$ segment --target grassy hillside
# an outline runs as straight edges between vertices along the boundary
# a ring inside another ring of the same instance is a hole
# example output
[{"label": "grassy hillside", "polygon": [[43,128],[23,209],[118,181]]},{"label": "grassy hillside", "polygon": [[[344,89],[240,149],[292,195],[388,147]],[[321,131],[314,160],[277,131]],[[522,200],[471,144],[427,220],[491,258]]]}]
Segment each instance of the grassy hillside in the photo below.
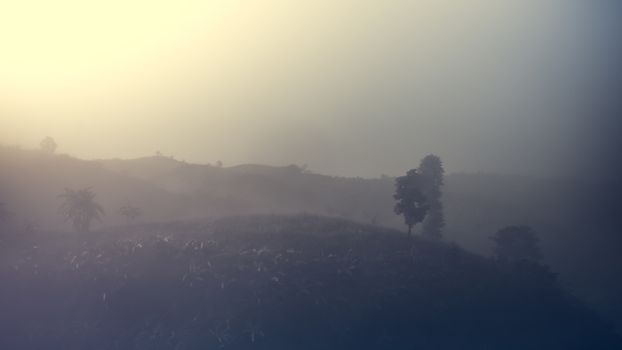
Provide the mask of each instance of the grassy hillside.
[{"label": "grassy hillside", "polygon": [[407,238],[403,233],[338,219],[305,215],[289,216],[272,215],[230,218],[206,222],[139,225],[106,230],[87,235],[47,232],[5,243],[0,254],[0,309],[1,349],[14,349],[268,349],[616,349],[620,344],[611,327],[562,291],[546,268],[530,265],[501,265],[461,250],[458,246]]},{"label": "grassy hillside", "polygon": [[[608,189],[574,180],[557,178],[544,179],[519,176],[484,174],[451,174],[446,177],[443,200],[446,220],[445,238],[480,254],[489,255],[492,248],[492,241],[488,238],[499,228],[512,224],[530,225],[540,236],[545,261],[560,273],[564,284],[611,316],[619,319],[622,328],[622,281],[618,276],[622,275],[622,261],[619,257],[619,248],[622,244],[619,232],[621,213],[611,211],[618,207],[616,198],[611,199],[603,198]],[[275,167],[256,165],[245,165],[227,168],[182,163],[166,157],[152,157],[134,160],[101,161],[104,168],[144,180],[175,193],[200,193],[216,197],[228,198],[242,204],[243,212],[307,212],[342,217],[362,222],[403,229],[402,219],[393,213],[394,178],[388,177],[372,179],[334,177],[306,172],[296,167]]]},{"label": "grassy hillside", "polygon": [[[277,167],[250,164],[231,167],[191,164],[163,156],[128,160],[85,161],[66,156],[49,156],[40,152],[0,147],[0,200],[13,215],[11,225],[18,231],[31,222],[44,230],[69,228],[58,212],[60,202],[57,196],[65,188],[92,187],[107,213],[98,227],[108,227],[125,223],[126,219],[117,213],[119,208],[128,203],[140,208],[143,213],[137,222],[150,222],[260,213],[298,213],[302,212],[341,217],[356,221],[403,229],[402,219],[392,212],[394,179],[389,177],[371,179],[335,177],[311,173],[295,166]],[[491,252],[490,236],[500,227],[512,224],[531,225],[540,236],[545,260],[559,275],[565,286],[598,307],[603,312],[622,321],[622,263],[618,252],[622,242],[619,233],[620,223],[613,223],[612,218],[622,217],[611,211],[611,201],[602,200],[600,195],[608,190],[569,180],[478,174],[452,174],[447,176],[443,199],[447,223],[444,234],[447,241],[453,241],[470,250],[485,255]]]}]

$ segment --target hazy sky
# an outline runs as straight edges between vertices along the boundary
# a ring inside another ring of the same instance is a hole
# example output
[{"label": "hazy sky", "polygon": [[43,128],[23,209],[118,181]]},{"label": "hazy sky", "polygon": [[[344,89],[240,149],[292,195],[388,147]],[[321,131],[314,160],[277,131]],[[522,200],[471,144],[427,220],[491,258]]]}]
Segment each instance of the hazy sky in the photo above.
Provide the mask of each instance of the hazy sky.
[{"label": "hazy sky", "polygon": [[611,31],[613,1],[545,0],[418,0],[373,1],[369,0],[194,0],[146,1],[21,0],[0,2],[0,142],[33,147],[47,134],[57,139],[60,151],[86,158],[135,157],[154,154],[156,150],[190,161],[205,162],[223,161],[227,165],[248,162],[273,164],[306,163],[314,171],[333,174],[371,176],[400,173],[413,166],[427,153],[438,153],[451,171],[482,171],[547,174],[561,173],[574,166],[581,148],[590,148],[595,134],[588,130],[590,110],[586,91],[600,84],[616,54],[619,36]]}]

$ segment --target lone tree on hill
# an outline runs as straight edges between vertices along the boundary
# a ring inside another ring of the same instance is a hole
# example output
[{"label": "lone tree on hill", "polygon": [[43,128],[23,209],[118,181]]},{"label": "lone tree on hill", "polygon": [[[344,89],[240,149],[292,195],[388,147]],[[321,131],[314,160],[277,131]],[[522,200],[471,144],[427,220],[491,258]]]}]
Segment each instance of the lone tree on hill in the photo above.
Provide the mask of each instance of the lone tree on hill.
[{"label": "lone tree on hill", "polygon": [[420,173],[423,180],[423,193],[429,204],[429,211],[423,223],[423,234],[428,237],[438,239],[442,238],[442,232],[445,222],[444,220],[443,205],[441,201],[442,193],[441,187],[444,185],[444,171],[441,159],[435,155],[429,155],[422,159],[419,168]]},{"label": "lone tree on hill", "polygon": [[46,136],[40,143],[40,147],[43,152],[49,154],[54,154],[56,150],[57,146],[57,144],[53,138],[49,136]]},{"label": "lone tree on hill", "polygon": [[90,230],[91,222],[95,219],[101,221],[101,216],[105,214],[102,206],[95,202],[95,195],[90,188],[75,190],[71,189],[67,189],[58,197],[63,199],[63,203],[61,204],[60,211],[66,221],[71,221],[74,229],[78,232],[87,232]]},{"label": "lone tree on hill", "polygon": [[142,214],[141,210],[138,208],[131,205],[123,205],[119,210],[119,214],[127,218],[128,223],[134,220]]},{"label": "lone tree on hill", "polygon": [[507,262],[518,262],[523,261],[538,262],[541,258],[541,253],[538,244],[539,240],[535,232],[529,226],[508,226],[499,230],[491,239],[495,242],[494,253],[495,257],[500,261]]},{"label": "lone tree on hill", "polygon": [[423,192],[423,178],[417,169],[411,169],[403,176],[397,178],[395,183],[396,189],[394,197],[397,202],[394,208],[394,212],[398,215],[403,215],[405,224],[408,226],[408,235],[411,235],[413,226],[423,221],[429,209],[429,204]]}]

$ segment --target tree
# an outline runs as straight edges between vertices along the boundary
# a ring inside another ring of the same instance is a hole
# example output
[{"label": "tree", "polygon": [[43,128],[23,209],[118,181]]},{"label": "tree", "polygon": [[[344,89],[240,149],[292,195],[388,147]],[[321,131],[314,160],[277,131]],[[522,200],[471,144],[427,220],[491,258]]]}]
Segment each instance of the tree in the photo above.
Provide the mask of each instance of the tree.
[{"label": "tree", "polygon": [[538,245],[539,240],[535,232],[529,226],[508,226],[499,230],[491,239],[495,242],[494,253],[496,259],[506,262],[518,262],[523,261],[538,262],[541,258],[541,253]]},{"label": "tree", "polygon": [[46,136],[40,143],[40,147],[43,152],[49,154],[54,154],[57,147],[57,144],[53,138],[49,136]]},{"label": "tree", "polygon": [[63,199],[63,203],[61,204],[60,211],[66,221],[71,221],[74,229],[78,232],[87,232],[90,230],[91,222],[95,219],[101,221],[101,216],[105,214],[102,206],[95,202],[95,195],[90,188],[76,190],[70,189],[66,189],[59,197]]},{"label": "tree", "polygon": [[131,205],[123,205],[119,210],[119,214],[126,217],[127,220],[129,224],[129,222],[134,220],[142,214],[141,210],[138,208]]},{"label": "tree", "polygon": [[394,198],[397,202],[394,208],[394,212],[398,215],[403,215],[405,224],[408,226],[408,235],[411,235],[413,226],[423,221],[429,209],[429,205],[422,191],[423,180],[417,169],[410,169],[406,175],[396,178],[395,186],[396,188]]},{"label": "tree", "polygon": [[428,237],[438,239],[442,237],[442,230],[445,224],[444,219],[443,205],[441,201],[442,193],[442,187],[444,184],[444,171],[441,159],[437,156],[431,154],[422,159],[419,169],[423,182],[423,195],[427,198],[429,205],[429,212],[423,223],[423,234]]}]

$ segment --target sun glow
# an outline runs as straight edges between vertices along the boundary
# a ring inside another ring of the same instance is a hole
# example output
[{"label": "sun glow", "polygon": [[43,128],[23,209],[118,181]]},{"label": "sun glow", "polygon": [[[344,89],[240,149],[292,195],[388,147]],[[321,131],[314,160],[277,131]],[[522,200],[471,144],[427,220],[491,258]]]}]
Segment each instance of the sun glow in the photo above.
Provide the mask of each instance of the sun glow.
[{"label": "sun glow", "polygon": [[[544,2],[480,0],[461,2],[450,0],[386,1],[336,0],[120,0],[98,1],[68,0],[23,0],[0,2],[0,142],[34,147],[46,134],[58,139],[61,151],[85,158],[145,156],[157,149],[196,161],[290,163],[300,158],[311,165],[322,163],[327,172],[346,173],[338,168],[343,157],[358,157],[367,165],[367,155],[389,146],[401,150],[409,137],[391,137],[392,142],[375,145],[377,132],[392,134],[424,129],[447,133],[458,127],[465,135],[453,145],[434,146],[468,150],[468,141],[480,138],[474,125],[503,126],[511,116],[500,117],[517,96],[524,100],[538,93],[541,67],[557,66],[556,57],[573,57],[572,50],[562,56],[560,47],[574,38],[566,22],[574,16],[560,14],[562,0]],[[429,131],[414,138],[420,147],[431,148],[437,142]],[[348,156],[316,151],[319,144],[330,150],[368,150]],[[93,143],[93,136],[117,140],[112,144]],[[481,119],[482,123],[467,122],[465,116]],[[521,101],[521,107],[537,104]]]},{"label": "sun glow", "polygon": [[133,75],[150,70],[158,70],[166,61],[173,62],[179,59],[188,40],[217,30],[218,23],[226,20],[227,12],[235,5],[222,1],[126,1],[116,0],[101,2],[68,0],[52,1],[25,0],[5,2],[0,6],[0,41],[2,48],[0,71],[4,88],[10,87],[12,91],[27,90],[38,90],[44,94],[55,91],[82,87],[86,84],[95,85],[116,79],[131,80]]}]

